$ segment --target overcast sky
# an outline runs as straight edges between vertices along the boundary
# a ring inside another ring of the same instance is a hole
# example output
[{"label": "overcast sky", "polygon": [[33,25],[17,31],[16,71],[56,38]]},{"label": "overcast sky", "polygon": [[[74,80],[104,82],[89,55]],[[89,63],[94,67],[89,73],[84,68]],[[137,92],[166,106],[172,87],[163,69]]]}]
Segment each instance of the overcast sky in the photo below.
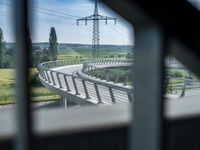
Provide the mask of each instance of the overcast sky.
[{"label": "overcast sky", "polygon": [[[50,29],[52,26],[56,28],[57,35],[59,43],[78,43],[91,44],[92,40],[92,22],[89,22],[86,27],[83,21],[78,27],[76,24],[76,19],[91,15],[93,14],[94,10],[94,2],[86,0],[36,0],[29,8],[30,12],[35,12],[32,16],[32,24],[31,28],[34,29],[31,31],[32,41],[35,42],[48,42]],[[102,20],[100,23],[100,43],[103,44],[133,45],[132,32],[132,26],[115,13],[109,10],[103,5],[99,3],[99,14],[103,15],[117,18],[117,24],[115,25],[113,21],[108,21],[107,26]],[[11,6],[13,5],[12,0],[0,0],[0,26],[3,30],[4,34],[4,39],[8,42],[14,42],[14,37],[12,29],[12,24],[11,20],[12,15],[11,10]]]}]

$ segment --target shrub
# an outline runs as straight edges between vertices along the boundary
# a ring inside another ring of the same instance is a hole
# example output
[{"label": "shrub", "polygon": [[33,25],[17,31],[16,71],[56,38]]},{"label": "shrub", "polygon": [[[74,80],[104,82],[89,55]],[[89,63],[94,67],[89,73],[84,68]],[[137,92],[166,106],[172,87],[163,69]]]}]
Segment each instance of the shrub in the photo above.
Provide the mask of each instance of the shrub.
[{"label": "shrub", "polygon": [[31,86],[42,86],[40,81],[39,78],[39,73],[37,72],[32,73],[30,74],[30,78],[29,78]]},{"label": "shrub", "polygon": [[184,77],[184,76],[183,72],[175,70],[169,70],[167,74],[168,76],[177,77]]}]

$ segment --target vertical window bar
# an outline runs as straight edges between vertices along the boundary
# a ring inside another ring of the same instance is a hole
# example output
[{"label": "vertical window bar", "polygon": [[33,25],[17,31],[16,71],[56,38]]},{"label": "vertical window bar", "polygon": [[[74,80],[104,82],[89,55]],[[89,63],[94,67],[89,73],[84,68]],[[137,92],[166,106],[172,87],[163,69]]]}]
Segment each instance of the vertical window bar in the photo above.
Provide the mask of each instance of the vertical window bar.
[{"label": "vertical window bar", "polygon": [[133,137],[131,142],[132,150],[160,150],[162,141],[161,135],[162,127],[162,121],[163,113],[162,109],[163,103],[162,95],[163,91],[163,81],[164,59],[164,44],[163,46],[164,36],[160,28],[154,24],[145,23],[145,25],[138,23],[135,29],[136,35],[136,45],[135,58],[134,73],[135,71],[134,78],[134,105],[133,114],[132,135]]},{"label": "vertical window bar", "polygon": [[16,150],[31,150],[32,131],[31,125],[32,125],[31,121],[30,100],[29,96],[30,94],[30,87],[28,78],[29,76],[29,61],[30,53],[28,39],[28,0],[15,0],[15,6],[14,10],[16,15],[15,20],[16,25],[15,25],[16,47],[16,67],[17,73],[16,71],[17,81],[16,79],[17,85],[16,89],[17,97],[17,120],[17,133],[16,146]]}]

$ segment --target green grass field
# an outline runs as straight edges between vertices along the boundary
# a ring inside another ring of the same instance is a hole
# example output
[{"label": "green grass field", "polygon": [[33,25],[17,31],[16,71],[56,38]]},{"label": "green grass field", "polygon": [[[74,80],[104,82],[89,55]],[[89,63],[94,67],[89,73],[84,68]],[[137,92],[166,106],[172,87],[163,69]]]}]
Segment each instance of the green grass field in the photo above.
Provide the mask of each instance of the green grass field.
[{"label": "green grass field", "polygon": [[[0,104],[6,103],[10,103],[15,102],[16,98],[15,100],[16,95],[15,90],[15,79],[16,75],[15,74],[15,70],[13,69],[0,69]],[[39,86],[32,86],[31,89],[31,98],[33,101],[46,100],[59,99],[59,97],[60,96],[56,95],[41,85]],[[37,73],[37,69],[36,68],[32,68],[34,69],[31,69],[31,74]]]},{"label": "green grass field", "polygon": [[[91,50],[87,50],[75,49],[61,49],[60,51],[59,49],[58,56],[58,60],[76,59],[81,58],[91,58],[92,54]],[[107,52],[109,51],[103,50],[101,50],[103,51],[99,54],[101,58],[113,58],[126,57],[127,52],[121,51],[114,51],[114,50]]]}]

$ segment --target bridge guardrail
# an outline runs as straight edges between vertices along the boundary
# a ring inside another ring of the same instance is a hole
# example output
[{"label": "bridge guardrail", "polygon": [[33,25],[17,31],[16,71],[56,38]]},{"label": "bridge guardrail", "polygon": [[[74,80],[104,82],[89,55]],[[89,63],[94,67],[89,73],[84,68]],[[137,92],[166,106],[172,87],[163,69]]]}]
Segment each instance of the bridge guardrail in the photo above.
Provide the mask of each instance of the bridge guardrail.
[{"label": "bridge guardrail", "polygon": [[[121,68],[124,64],[125,67],[130,66],[134,65],[133,64],[133,60],[131,59],[104,59],[100,60],[96,60],[91,62],[89,61],[87,61],[83,63],[83,67],[82,72],[87,75],[92,77],[94,76],[92,72],[91,74],[91,71],[96,71],[94,70],[99,71],[97,70],[101,71],[102,76],[101,77],[97,77],[100,78],[101,80],[103,79],[107,79],[105,80],[109,81],[112,74],[112,73],[109,68],[112,67],[112,68],[114,67],[118,67],[120,64]],[[123,85],[127,85],[128,79],[130,78],[128,74],[124,79],[123,84]],[[115,83],[117,83],[119,78],[118,73],[115,77],[114,82]]]},{"label": "bridge guardrail", "polygon": [[[75,75],[69,74],[55,70],[54,68],[78,64],[83,64],[82,72],[88,75],[88,71],[104,68],[116,66],[120,65],[128,65],[133,66],[133,60],[113,59],[94,60],[90,59],[78,59],[80,60],[57,61],[52,61],[43,63],[38,65],[38,69],[40,73],[39,75],[40,79],[44,85],[63,96],[70,97],[74,100],[78,99],[82,102],[84,98],[86,102],[89,101],[96,104],[109,103],[113,103],[111,104],[117,103],[124,99],[127,99],[126,103],[127,102],[133,101],[133,89],[121,86],[117,86],[100,81],[94,81],[93,79],[81,77]],[[171,79],[182,80],[183,82],[178,84],[174,84],[174,88],[175,86],[177,91],[181,92],[180,96],[185,96],[185,90],[191,88],[200,87],[199,81],[194,81],[190,79],[169,77]],[[109,80],[109,78],[106,79]]]},{"label": "bridge guardrail", "polygon": [[[109,60],[96,60],[92,62],[84,62],[82,72],[87,75],[91,77],[95,76],[91,73],[91,71],[96,70],[96,71],[100,70],[104,72],[105,74],[104,76],[103,74],[105,80],[109,81],[110,73],[112,72],[109,70],[109,66],[111,68],[116,65],[116,66],[118,65],[123,66],[124,63],[127,66],[131,66],[134,64],[132,59],[122,60],[124,59],[116,60],[113,59]],[[180,96],[181,97],[185,95],[186,90],[197,88],[200,88],[200,81],[198,80],[190,79],[186,77],[166,77],[168,81],[169,80],[178,80],[182,82],[183,83],[173,83],[173,91],[169,93],[172,94],[176,94],[179,92],[181,93]],[[178,63],[173,62],[166,62],[166,67],[169,68],[186,69],[184,66]],[[127,75],[123,82],[124,85],[126,85],[128,80],[129,76]],[[114,83],[117,83],[118,81],[118,76],[115,76],[115,80]],[[100,79],[102,80],[103,79],[101,76]],[[99,77],[95,77],[98,78],[99,78]]]},{"label": "bridge guardrail", "polygon": [[[77,97],[81,97],[87,101],[89,101],[93,99],[97,99],[96,104],[108,103],[115,104],[113,103],[118,103],[118,99],[122,103],[121,99],[125,99],[125,96],[128,102],[133,101],[133,93],[131,89],[129,89],[122,87],[117,87],[113,85],[107,84],[100,82],[94,82],[93,80],[81,78],[77,76],[70,74],[68,74],[54,70],[52,70],[53,68],[83,63],[89,60],[87,59],[80,59],[82,60],[68,61],[52,61],[43,63],[38,65],[39,75],[40,79],[45,86],[51,87],[51,90],[55,89],[59,89],[62,95],[69,95],[71,98],[73,94],[73,99],[77,99]],[[95,60],[97,64],[99,62]],[[109,61],[111,60],[107,60],[105,61]],[[101,88],[101,93],[100,91]]]}]

